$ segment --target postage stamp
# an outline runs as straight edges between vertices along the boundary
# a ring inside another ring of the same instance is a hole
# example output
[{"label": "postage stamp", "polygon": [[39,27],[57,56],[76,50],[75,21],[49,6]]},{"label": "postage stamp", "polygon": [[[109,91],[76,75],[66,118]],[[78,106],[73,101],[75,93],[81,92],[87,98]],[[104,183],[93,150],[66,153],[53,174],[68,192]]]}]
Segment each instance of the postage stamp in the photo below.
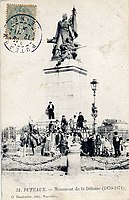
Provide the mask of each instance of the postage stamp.
[{"label": "postage stamp", "polygon": [[36,9],[37,9],[36,5],[23,5],[7,4],[7,13],[6,19],[7,23],[6,30],[6,35],[8,35],[9,39],[16,39],[16,38],[20,40],[34,40],[36,28],[35,24],[35,20],[32,18],[36,18]]},{"label": "postage stamp", "polygon": [[6,22],[5,27],[5,32],[4,36],[6,40],[4,44],[8,50],[14,53],[18,53],[31,52],[35,51],[40,44],[42,40],[42,30],[41,26],[37,20],[36,21],[36,16],[37,6],[35,5],[27,5],[11,4],[7,4]]}]

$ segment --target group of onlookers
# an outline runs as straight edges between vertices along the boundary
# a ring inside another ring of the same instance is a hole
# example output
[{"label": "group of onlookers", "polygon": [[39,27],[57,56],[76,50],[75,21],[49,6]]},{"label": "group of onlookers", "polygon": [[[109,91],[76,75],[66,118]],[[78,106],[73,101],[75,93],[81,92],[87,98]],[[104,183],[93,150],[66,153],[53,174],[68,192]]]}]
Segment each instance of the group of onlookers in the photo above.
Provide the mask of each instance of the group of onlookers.
[{"label": "group of onlookers", "polygon": [[[112,134],[112,138],[109,139],[107,136],[101,135],[100,134],[94,135],[90,133],[87,126],[87,122],[84,118],[83,114],[80,111],[78,116],[74,114],[73,118],[68,121],[65,116],[66,115],[62,115],[62,117],[60,121],[59,120],[55,120],[54,107],[52,101],[50,101],[48,107],[47,105],[46,113],[48,116],[49,122],[48,127],[47,127],[44,141],[42,146],[41,155],[44,155],[43,151],[44,153],[45,144],[49,137],[51,137],[50,141],[51,141],[54,150],[54,147],[59,148],[60,152],[63,152],[63,148],[67,146],[66,150],[67,148],[68,150],[68,137],[72,135],[72,143],[79,142],[81,143],[81,155],[98,156],[110,156],[114,154],[116,156],[114,157],[119,157],[123,152],[125,149],[127,157],[129,154],[129,139],[127,139],[127,141],[123,143],[123,138],[119,136],[118,132],[116,131]],[[30,133],[37,134],[38,134],[37,128],[36,125],[33,125],[33,122],[30,117],[29,121],[29,125]],[[84,132],[86,133],[84,138]]]},{"label": "group of onlookers", "polygon": [[[28,124],[29,130],[27,134],[27,138],[26,143],[30,143],[29,144],[32,148],[33,155],[35,153],[34,150],[35,147],[39,145],[41,145],[41,155],[44,155],[44,152],[54,151],[55,148],[60,150],[60,153],[65,154],[69,153],[68,152],[68,135],[71,134],[73,138],[73,140],[71,141],[75,142],[76,141],[76,137],[77,135],[81,138],[82,136],[80,132],[80,130],[84,129],[85,126],[84,125],[86,121],[83,116],[81,112],[79,112],[78,118],[75,114],[73,118],[68,121],[65,116],[66,115],[62,115],[61,121],[57,120],[53,120],[54,118],[54,106],[51,101],[49,104],[47,108],[48,115],[50,120],[49,119],[49,123],[46,129],[44,134],[40,133],[39,135],[39,132],[37,124],[34,123],[31,117],[29,117],[29,121]],[[21,145],[26,145],[22,142],[24,141],[26,141],[21,138],[22,140]],[[48,145],[45,144],[48,143]]]},{"label": "group of onlookers", "polygon": [[60,128],[64,134],[65,133],[68,131],[74,132],[74,130],[78,128],[83,129],[87,126],[85,126],[86,124],[86,120],[84,120],[84,117],[80,111],[78,117],[75,115],[74,114],[73,119],[71,119],[68,121],[65,116],[66,115],[62,115],[61,121],[59,123],[59,120],[55,120],[54,124],[52,119],[51,121],[50,119],[49,127],[49,131],[51,131],[51,132],[55,130],[56,132],[57,128]]},{"label": "group of onlookers", "polygon": [[[119,136],[118,132],[114,131],[114,133],[112,133],[112,138],[109,139],[109,138],[99,134],[95,135],[89,133],[88,128],[86,124],[86,120],[84,120],[84,118],[81,112],[80,112],[78,117],[77,118],[75,114],[72,120],[71,118],[68,122],[66,119],[64,115],[63,115],[60,124],[58,120],[57,119],[55,125],[51,125],[53,124],[52,120],[49,125],[50,125],[49,130],[51,132],[55,132],[58,136],[59,132],[68,138],[70,134],[72,137],[72,143],[79,142],[81,143],[81,155],[98,156],[110,156],[115,155],[115,157],[119,157],[124,151],[128,157],[129,147],[129,140],[128,138],[126,142],[123,142],[123,138],[120,136]],[[85,138],[84,136],[85,134]]]},{"label": "group of onlookers", "polygon": [[106,156],[106,157],[110,156],[115,155],[115,157],[119,157],[121,155],[126,154],[127,157],[129,154],[129,140],[128,138],[126,142],[123,142],[123,138],[120,136],[119,135],[117,131],[116,130],[113,134],[113,135],[112,139],[109,140],[108,138],[103,135],[101,135],[97,134],[96,136],[91,134],[88,135],[87,138],[83,139],[81,143],[81,155],[98,156]]},{"label": "group of onlookers", "polygon": [[[62,115],[61,121],[57,120],[54,120],[50,119],[47,127],[44,133],[39,133],[38,129],[36,125],[34,125],[33,121],[30,117],[29,122],[29,139],[33,154],[34,154],[34,149],[36,145],[42,145],[41,146],[41,155],[45,155],[45,152],[53,152],[57,149],[64,155],[68,153],[69,147],[69,142],[68,137],[72,138],[72,143],[80,142],[81,146],[81,155],[98,156],[110,156],[115,155],[115,157],[119,157],[125,150],[128,157],[129,153],[129,140],[128,138],[126,142],[123,142],[123,138],[119,136],[118,132],[116,132],[112,133],[112,138],[109,139],[109,138],[99,134],[94,135],[90,133],[86,122],[87,122],[81,112],[80,111],[78,116],[74,115],[73,118],[68,121],[65,116],[66,115]],[[50,102],[50,106],[51,110],[53,108],[52,103],[53,102]],[[39,144],[38,143],[40,140]]]}]

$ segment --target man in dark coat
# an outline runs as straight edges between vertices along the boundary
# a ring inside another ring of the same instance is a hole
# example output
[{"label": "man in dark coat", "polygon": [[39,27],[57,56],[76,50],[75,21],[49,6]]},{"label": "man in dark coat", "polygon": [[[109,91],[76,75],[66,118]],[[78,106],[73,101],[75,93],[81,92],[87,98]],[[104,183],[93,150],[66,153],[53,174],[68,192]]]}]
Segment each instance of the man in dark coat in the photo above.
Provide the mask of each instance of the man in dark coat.
[{"label": "man in dark coat", "polygon": [[47,106],[48,114],[48,118],[50,119],[54,119],[54,106],[50,100],[48,107]]},{"label": "man in dark coat", "polygon": [[55,143],[57,147],[63,139],[63,136],[61,132],[60,131],[58,132],[57,133],[55,137]]},{"label": "man in dark coat", "polygon": [[80,111],[79,114],[77,121],[77,127],[81,128],[82,130],[83,127],[84,117]]},{"label": "man in dark coat", "polygon": [[54,129],[54,125],[52,121],[51,120],[48,126],[49,126],[49,133],[52,133]]},{"label": "man in dark coat", "polygon": [[89,153],[89,156],[92,156],[90,157],[94,156],[95,150],[94,137],[93,135],[89,135],[88,141],[87,141]]},{"label": "man in dark coat", "polygon": [[118,135],[118,132],[114,132],[113,143],[115,153],[115,157],[119,157],[121,153],[120,152],[120,139]]},{"label": "man in dark coat", "polygon": [[66,119],[65,115],[62,115],[61,124],[61,128],[63,133],[66,133],[67,132],[68,124],[68,123]]}]

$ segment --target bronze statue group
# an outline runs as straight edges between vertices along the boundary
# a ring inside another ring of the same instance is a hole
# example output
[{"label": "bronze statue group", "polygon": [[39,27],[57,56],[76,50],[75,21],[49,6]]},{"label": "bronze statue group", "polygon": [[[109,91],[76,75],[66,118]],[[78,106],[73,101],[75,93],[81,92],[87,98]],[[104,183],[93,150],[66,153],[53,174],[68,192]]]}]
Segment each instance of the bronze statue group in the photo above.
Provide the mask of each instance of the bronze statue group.
[{"label": "bronze statue group", "polygon": [[47,39],[47,43],[53,43],[54,45],[53,44],[52,56],[51,60],[56,60],[57,62],[56,66],[58,67],[65,59],[71,59],[75,60],[77,57],[77,50],[86,46],[82,46],[76,41],[75,40],[78,36],[77,30],[76,11],[75,7],[73,7],[72,11],[72,15],[68,18],[67,14],[65,12],[62,16],[62,20],[61,20],[58,22],[55,36],[51,39]]}]

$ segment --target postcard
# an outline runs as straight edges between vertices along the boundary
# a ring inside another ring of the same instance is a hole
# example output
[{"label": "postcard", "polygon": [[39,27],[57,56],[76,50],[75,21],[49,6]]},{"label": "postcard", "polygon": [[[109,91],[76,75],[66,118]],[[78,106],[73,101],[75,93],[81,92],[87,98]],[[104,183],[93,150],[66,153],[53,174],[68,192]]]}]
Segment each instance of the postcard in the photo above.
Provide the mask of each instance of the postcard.
[{"label": "postcard", "polygon": [[1,200],[47,200],[68,200],[73,198],[76,200],[129,200],[129,103],[129,76],[128,22],[128,0],[103,0],[68,0],[61,1],[57,0],[2,0],[1,3]]}]

